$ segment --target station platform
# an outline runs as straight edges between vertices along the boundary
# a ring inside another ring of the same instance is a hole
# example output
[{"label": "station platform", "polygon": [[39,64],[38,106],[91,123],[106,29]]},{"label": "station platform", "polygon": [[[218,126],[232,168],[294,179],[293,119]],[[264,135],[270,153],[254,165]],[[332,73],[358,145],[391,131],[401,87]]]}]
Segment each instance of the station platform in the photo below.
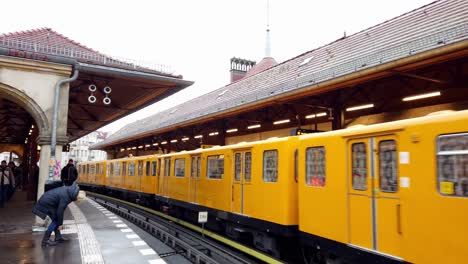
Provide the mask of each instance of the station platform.
[{"label": "station platform", "polygon": [[42,248],[41,243],[43,232],[33,232],[32,228],[36,218],[31,212],[34,202],[26,201],[26,193],[18,190],[4,208],[0,208],[0,264],[21,263],[27,264],[40,263],[96,264],[105,263],[147,263],[151,264],[174,263],[191,263],[183,257],[177,254],[162,258],[160,256],[173,252],[173,250],[138,227],[114,214],[89,198],[84,198],[70,204],[65,213],[62,235],[70,240],[53,247]]}]

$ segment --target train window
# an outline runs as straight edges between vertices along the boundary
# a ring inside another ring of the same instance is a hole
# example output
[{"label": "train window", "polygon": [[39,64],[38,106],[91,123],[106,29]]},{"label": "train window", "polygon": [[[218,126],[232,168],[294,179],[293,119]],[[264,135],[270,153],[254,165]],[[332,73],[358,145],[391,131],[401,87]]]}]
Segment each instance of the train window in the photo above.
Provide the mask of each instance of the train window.
[{"label": "train window", "polygon": [[118,161],[116,164],[115,162],[114,169],[114,173],[112,174],[116,175],[120,175],[121,171],[120,170],[120,164]]},{"label": "train window", "polygon": [[109,176],[113,176],[114,168],[113,170],[114,166],[114,163],[110,163],[110,166],[108,168],[108,174]]},{"label": "train window", "polygon": [[170,176],[171,158],[170,160],[170,158],[166,158],[165,160],[164,158],[164,176]]},{"label": "train window", "polygon": [[143,176],[143,172],[144,162],[142,161],[138,161],[138,176]]},{"label": "train window", "polygon": [[157,161],[152,161],[151,164],[151,174],[152,176],[156,176],[157,168]]},{"label": "train window", "polygon": [[268,151],[264,151],[263,160],[263,178],[264,182],[277,182],[278,180],[278,151],[276,150],[266,150]]},{"label": "train window", "polygon": [[241,177],[241,169],[242,171],[241,164],[242,160],[241,159],[241,153],[235,153],[235,166],[234,170],[235,174],[235,181],[240,181]]},{"label": "train window", "polygon": [[91,165],[87,164],[86,167],[86,173],[89,174],[89,166]]},{"label": "train window", "polygon": [[128,167],[128,176],[134,176],[135,174],[135,163],[133,162],[129,162]]},{"label": "train window", "polygon": [[121,175],[124,176],[126,174],[127,170],[127,162],[122,162],[122,166]]},{"label": "train window", "polygon": [[305,181],[308,186],[316,186],[321,187],[325,186],[326,182],[326,162],[325,147],[310,147],[306,149],[306,176]]},{"label": "train window", "polygon": [[90,170],[89,174],[91,175],[95,175],[96,173],[96,168],[94,164],[93,164],[91,165],[90,166]]},{"label": "train window", "polygon": [[352,144],[352,185],[354,190],[367,190],[367,157],[366,144],[362,142]]},{"label": "train window", "polygon": [[212,179],[222,179],[222,178],[224,174],[224,155],[216,155],[214,156],[208,156],[207,159],[207,178]]},{"label": "train window", "polygon": [[193,156],[191,160],[191,177],[195,177],[199,178],[200,176],[200,156]]},{"label": "train window", "polygon": [[397,157],[396,140],[385,140],[379,142],[379,151],[378,149],[379,157],[379,182],[380,190],[384,192],[397,192],[398,188],[398,172],[397,163],[398,165]]},{"label": "train window", "polygon": [[251,152],[245,152],[244,159],[245,159],[244,166],[244,178],[246,182],[250,182],[251,180],[251,168],[252,156]]},{"label": "train window", "polygon": [[438,184],[439,192],[444,195],[453,196],[468,197],[468,133],[462,134],[444,135],[438,137],[437,148]]},{"label": "train window", "polygon": [[147,161],[146,164],[146,176],[151,176],[151,166],[150,161]]},{"label": "train window", "polygon": [[175,159],[174,174],[177,177],[184,177],[185,175],[185,159],[181,158],[183,159]]}]

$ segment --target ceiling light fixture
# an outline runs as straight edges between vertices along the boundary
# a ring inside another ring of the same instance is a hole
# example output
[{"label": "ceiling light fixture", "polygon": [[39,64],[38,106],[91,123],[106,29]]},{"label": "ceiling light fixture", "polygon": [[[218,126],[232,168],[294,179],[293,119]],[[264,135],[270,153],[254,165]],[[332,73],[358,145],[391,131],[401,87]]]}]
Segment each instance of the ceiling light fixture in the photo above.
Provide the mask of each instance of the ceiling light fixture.
[{"label": "ceiling light fixture", "polygon": [[284,120],[279,120],[272,123],[275,125],[284,124],[285,123],[289,123],[290,121],[290,119],[286,119]]},{"label": "ceiling light fixture", "polygon": [[374,104],[364,104],[366,105],[362,105],[346,108],[346,111],[352,111],[364,109],[370,108],[374,107]]},{"label": "ceiling light fixture", "polygon": [[255,124],[257,125],[252,125],[247,127],[247,129],[252,129],[259,128],[262,126],[259,124]]},{"label": "ceiling light fixture", "polygon": [[409,101],[421,99],[432,97],[439,96],[441,95],[440,91],[436,91],[438,92],[427,93],[418,95],[410,96],[406,97],[401,100],[405,101]]},{"label": "ceiling light fixture", "polygon": [[326,116],[327,114],[326,112],[322,112],[320,113],[308,115],[304,118],[309,119],[310,119],[318,117]]}]

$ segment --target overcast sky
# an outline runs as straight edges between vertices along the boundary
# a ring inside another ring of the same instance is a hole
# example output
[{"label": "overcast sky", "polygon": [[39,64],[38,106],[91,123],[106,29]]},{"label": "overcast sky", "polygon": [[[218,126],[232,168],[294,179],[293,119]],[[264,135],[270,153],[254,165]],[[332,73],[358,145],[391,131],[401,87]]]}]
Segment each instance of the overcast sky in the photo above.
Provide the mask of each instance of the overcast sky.
[{"label": "overcast sky", "polygon": [[[267,0],[199,0],[165,0],[102,1],[96,0],[65,1],[35,0],[16,0],[1,2],[0,33],[46,27],[50,28],[78,42],[105,54],[169,65],[178,74],[182,74],[186,80],[196,81],[194,85],[170,97],[105,127],[100,130],[114,132],[127,123],[143,118],[207,92],[221,87],[229,83],[229,61],[232,56],[258,61],[264,57],[267,14],[266,10]],[[281,62],[328,43],[342,37],[346,30],[347,36],[434,1],[428,0],[325,0],[270,0],[270,20],[272,55],[277,61]]]}]

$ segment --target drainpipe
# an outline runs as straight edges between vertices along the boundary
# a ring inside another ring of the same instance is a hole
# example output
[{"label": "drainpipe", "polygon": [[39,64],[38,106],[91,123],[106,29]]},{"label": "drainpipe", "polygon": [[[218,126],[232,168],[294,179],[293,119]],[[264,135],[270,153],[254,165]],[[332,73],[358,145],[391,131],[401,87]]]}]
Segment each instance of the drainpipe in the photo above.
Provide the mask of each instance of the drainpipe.
[{"label": "drainpipe", "polygon": [[52,181],[53,179],[53,171],[56,164],[56,153],[57,135],[58,113],[58,106],[60,94],[60,89],[63,84],[66,84],[75,81],[78,77],[79,71],[75,68],[73,74],[71,78],[61,80],[57,82],[55,88],[54,101],[53,124],[52,128],[51,145],[51,158],[50,156],[51,163],[49,169],[49,176],[48,181]]}]

